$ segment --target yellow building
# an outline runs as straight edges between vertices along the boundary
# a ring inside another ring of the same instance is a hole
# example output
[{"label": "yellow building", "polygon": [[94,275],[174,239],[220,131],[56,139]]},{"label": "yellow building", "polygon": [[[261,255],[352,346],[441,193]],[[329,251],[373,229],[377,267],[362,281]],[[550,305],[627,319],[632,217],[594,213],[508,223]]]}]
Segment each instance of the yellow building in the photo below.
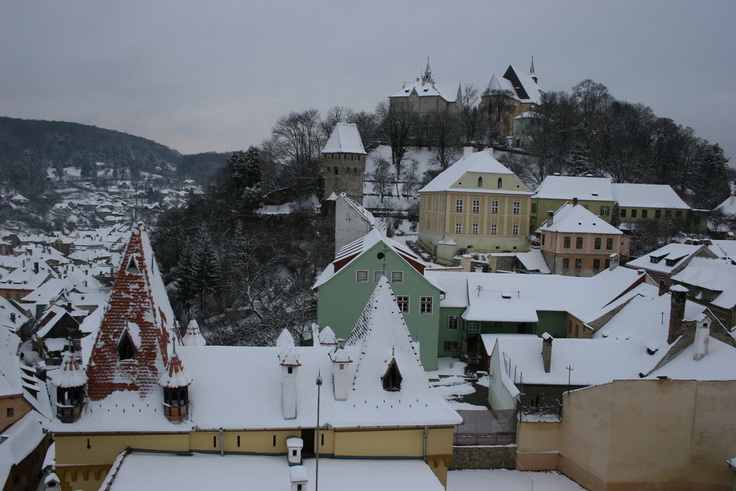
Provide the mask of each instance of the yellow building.
[{"label": "yellow building", "polygon": [[532,193],[514,173],[492,157],[492,148],[481,152],[471,153],[466,150],[466,155],[439,175],[420,191],[419,244],[443,264],[451,264],[455,255],[474,252],[499,252],[528,251],[529,241],[530,200]]},{"label": "yellow building", "polygon": [[[58,420],[51,425],[56,439],[56,467],[64,489],[98,489],[117,459],[123,459],[127,448],[148,452],[238,454],[287,457],[288,439],[301,438],[302,456],[308,459],[318,453],[339,465],[340,459],[382,459],[426,463],[441,487],[446,483],[446,472],[452,458],[452,436],[460,417],[429,386],[420,361],[386,278],[379,282],[347,343],[296,348],[289,332],[282,333],[275,347],[233,347],[205,346],[194,324],[180,342],[145,231],[135,229],[111,293],[86,376],[67,374],[55,389]],[[338,484],[320,481],[322,489],[337,489]],[[86,389],[87,399],[76,397],[78,387]],[[68,372],[79,372],[80,368],[69,365]]]}]

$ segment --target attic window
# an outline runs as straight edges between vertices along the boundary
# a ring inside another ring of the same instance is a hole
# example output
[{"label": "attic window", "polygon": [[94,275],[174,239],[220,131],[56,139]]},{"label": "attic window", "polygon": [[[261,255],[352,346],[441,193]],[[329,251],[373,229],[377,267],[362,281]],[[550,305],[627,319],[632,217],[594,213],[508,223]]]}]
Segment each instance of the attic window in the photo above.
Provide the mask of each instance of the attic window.
[{"label": "attic window", "polygon": [[665,261],[666,265],[669,266],[673,266],[683,258],[684,257],[678,257],[674,258],[667,258]]},{"label": "attic window", "polygon": [[132,340],[129,333],[126,331],[123,335],[118,345],[118,353],[120,361],[129,360],[134,360],[136,355],[136,349],[135,345]]},{"label": "attic window", "polygon": [[385,373],[382,377],[383,389],[387,391],[399,391],[401,386],[402,377],[398,368],[395,358],[392,359]]},{"label": "attic window", "polygon": [[128,264],[126,268],[126,273],[139,274],[140,272],[135,256],[131,256],[129,260]]},{"label": "attic window", "polygon": [[658,263],[666,256],[650,256],[650,262],[653,263]]}]

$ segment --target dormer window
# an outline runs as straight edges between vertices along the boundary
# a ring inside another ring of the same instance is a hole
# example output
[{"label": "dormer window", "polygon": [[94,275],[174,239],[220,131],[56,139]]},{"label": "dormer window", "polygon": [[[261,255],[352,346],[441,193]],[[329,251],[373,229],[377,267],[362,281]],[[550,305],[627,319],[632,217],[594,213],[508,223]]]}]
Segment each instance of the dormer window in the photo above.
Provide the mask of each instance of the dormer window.
[{"label": "dormer window", "polygon": [[120,361],[130,360],[134,360],[136,356],[136,347],[131,338],[129,332],[125,331],[118,344],[118,353]]},{"label": "dormer window", "polygon": [[395,358],[392,359],[385,373],[382,377],[383,389],[387,391],[399,391],[401,386],[402,376],[398,368]]},{"label": "dormer window", "polygon": [[128,264],[126,268],[126,273],[139,274],[140,272],[137,262],[134,256],[131,256],[128,262]]}]

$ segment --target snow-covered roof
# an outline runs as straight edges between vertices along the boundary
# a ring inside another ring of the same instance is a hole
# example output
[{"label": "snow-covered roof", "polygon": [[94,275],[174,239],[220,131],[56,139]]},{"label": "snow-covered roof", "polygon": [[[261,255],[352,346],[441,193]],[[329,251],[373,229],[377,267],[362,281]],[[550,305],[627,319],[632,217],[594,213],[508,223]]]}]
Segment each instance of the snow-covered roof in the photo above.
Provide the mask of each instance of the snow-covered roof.
[{"label": "snow-covered roof", "polygon": [[441,307],[465,307],[464,318],[468,320],[518,322],[536,322],[536,312],[543,311],[568,312],[584,322],[596,318],[604,307],[619,296],[630,292],[633,287],[645,281],[646,277],[633,270],[619,267],[612,270],[605,270],[594,276],[586,278],[555,275],[499,274],[427,271],[426,275],[437,281],[446,293],[445,298],[441,302]]},{"label": "snow-covered roof", "polygon": [[[123,491],[133,489],[207,489],[213,486],[213,476],[217,476],[217,489],[227,491],[240,490],[246,488],[264,490],[289,490],[291,485],[290,468],[287,459],[282,456],[238,455],[229,454],[224,456],[196,453],[185,456],[170,454],[156,454],[132,452],[121,459],[117,474],[107,481],[110,491]],[[408,489],[420,489],[424,491],[444,491],[443,486],[426,463],[420,460],[327,459],[319,461],[319,488],[324,491],[341,491],[347,488],[356,491],[372,491],[378,489],[386,491],[402,491]],[[308,479],[307,489],[313,489],[315,478],[315,459],[305,459],[302,465]]]},{"label": "snow-covered roof", "polygon": [[[561,176],[547,176],[539,186],[535,192],[534,197],[540,199],[570,200],[573,198],[586,201],[615,201],[610,179],[606,178]],[[541,214],[546,214],[546,210],[537,210]]]},{"label": "snow-covered roof", "polygon": [[413,83],[405,85],[401,91],[389,96],[389,98],[400,98],[409,97],[413,91],[419,97],[440,97],[447,102],[451,103],[456,101],[460,87],[460,83],[438,83],[419,80]]},{"label": "snow-covered roof", "polygon": [[366,235],[342,247],[338,252],[333,262],[327,266],[318,278],[313,287],[315,289],[333,278],[339,271],[343,269],[377,244],[382,243],[421,274],[423,274],[425,262],[406,246],[382,235],[378,229],[373,228]]},{"label": "snow-covered roof", "polygon": [[206,346],[206,341],[204,337],[201,333],[199,328],[198,323],[195,319],[191,319],[188,324],[186,331],[182,339],[182,344],[185,346]]},{"label": "snow-covered roof", "polygon": [[558,209],[553,216],[553,223],[549,225],[549,219],[543,223],[539,230],[551,232],[605,234],[624,235],[621,231],[597,216],[581,205],[574,205],[568,202]]},{"label": "snow-covered roof", "polygon": [[550,274],[551,272],[540,250],[538,249],[531,249],[530,251],[526,252],[515,253],[515,257],[519,260],[525,269],[529,271],[538,271],[542,274]]},{"label": "snow-covered roof", "polygon": [[694,357],[697,349],[696,343],[692,343],[664,365],[650,373],[647,378],[667,377],[671,379],[682,380],[732,380],[736,379],[733,368],[736,367],[736,348],[729,345],[711,336],[708,340],[708,354],[697,361]]},{"label": "snow-covered roof", "polygon": [[321,153],[341,153],[366,154],[357,125],[352,123],[337,123],[326,143]]},{"label": "snow-covered roof", "polygon": [[710,245],[708,247],[709,250],[714,253],[717,257],[724,258],[729,258],[736,261],[736,240],[712,240]]},{"label": "snow-covered roof", "polygon": [[707,248],[703,245],[694,245],[675,243],[671,243],[636,259],[628,262],[626,266],[635,269],[642,269],[653,272],[667,274],[680,269],[687,264],[692,258],[701,253]]},{"label": "snow-covered roof", "polygon": [[[476,152],[462,158],[453,164],[437,176],[423,188],[418,192],[430,192],[445,191],[456,188],[465,192],[470,192],[474,191],[483,192],[489,192],[491,188],[479,189],[474,187],[464,188],[460,188],[462,178],[468,173],[473,173],[503,175],[514,175],[512,171],[507,168],[497,160],[489,153],[492,149],[485,150],[487,151]],[[503,194],[533,194],[525,187],[517,191],[512,191],[501,189],[493,189],[493,192],[497,192]]]},{"label": "snow-covered roof", "polygon": [[[94,346],[87,372],[89,379],[89,395],[91,400],[103,399],[116,390],[128,390],[139,391],[144,395],[155,387],[170,355],[172,333],[175,327],[175,318],[146,232],[141,223],[132,234],[114,284]],[[126,333],[137,346],[134,358],[130,360],[119,360],[118,345]]]},{"label": "snow-covered roof", "polygon": [[66,352],[63,359],[61,369],[51,372],[51,382],[54,386],[62,388],[80,387],[86,384],[88,379],[82,368],[78,364],[74,355],[70,352]]},{"label": "snow-covered roof", "polygon": [[165,371],[159,380],[159,385],[166,388],[180,388],[189,386],[192,382],[192,378],[184,368],[180,358],[179,358],[175,352],[170,358]]},{"label": "snow-covered roof", "polygon": [[[519,97],[522,102],[532,102],[536,104],[541,104],[541,90],[537,82],[535,82],[531,75],[522,70],[510,65],[506,73],[507,75],[511,69],[516,75],[523,89],[527,93],[528,98]],[[518,89],[514,92],[518,94]]]},{"label": "snow-covered roof", "polygon": [[612,186],[614,197],[621,207],[652,208],[660,208],[690,210],[690,208],[677,194],[670,185],[646,184],[618,183],[613,183]]},{"label": "snow-covered roof", "polygon": [[5,298],[0,296],[0,329],[9,329],[10,331],[15,332],[25,323],[30,319],[27,316],[13,304]]},{"label": "snow-covered roof", "polygon": [[713,259],[698,257],[694,257],[683,270],[672,277],[673,282],[685,284],[721,293],[714,299],[701,299],[713,305],[726,309],[733,309],[736,305],[736,266],[729,261],[718,259]]},{"label": "snow-covered roof", "polygon": [[715,208],[728,216],[736,216],[736,196],[732,195],[725,199],[722,203]]},{"label": "snow-covered roof", "polygon": [[0,482],[6,483],[11,470],[15,466],[20,464],[27,456],[31,454],[41,442],[45,436],[43,419],[38,413],[31,411],[25,415],[12,425],[4,430],[0,436]]}]

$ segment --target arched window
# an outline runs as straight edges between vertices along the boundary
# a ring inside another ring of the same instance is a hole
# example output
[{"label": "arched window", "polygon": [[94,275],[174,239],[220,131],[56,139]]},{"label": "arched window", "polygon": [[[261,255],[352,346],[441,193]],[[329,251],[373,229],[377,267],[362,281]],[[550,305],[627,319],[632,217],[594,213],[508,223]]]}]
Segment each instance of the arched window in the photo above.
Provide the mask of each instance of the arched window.
[{"label": "arched window", "polygon": [[482,177],[478,177],[477,186],[478,188],[482,188],[483,186],[483,179]]},{"label": "arched window", "polygon": [[503,184],[503,182],[502,178],[498,178],[498,182],[497,186],[499,189],[502,188]]},{"label": "arched window", "polygon": [[136,348],[127,331],[126,331],[118,344],[118,350],[119,360],[131,360],[135,359],[136,352]]},{"label": "arched window", "polygon": [[337,175],[338,175],[338,169],[337,165],[334,169],[334,174]]}]

